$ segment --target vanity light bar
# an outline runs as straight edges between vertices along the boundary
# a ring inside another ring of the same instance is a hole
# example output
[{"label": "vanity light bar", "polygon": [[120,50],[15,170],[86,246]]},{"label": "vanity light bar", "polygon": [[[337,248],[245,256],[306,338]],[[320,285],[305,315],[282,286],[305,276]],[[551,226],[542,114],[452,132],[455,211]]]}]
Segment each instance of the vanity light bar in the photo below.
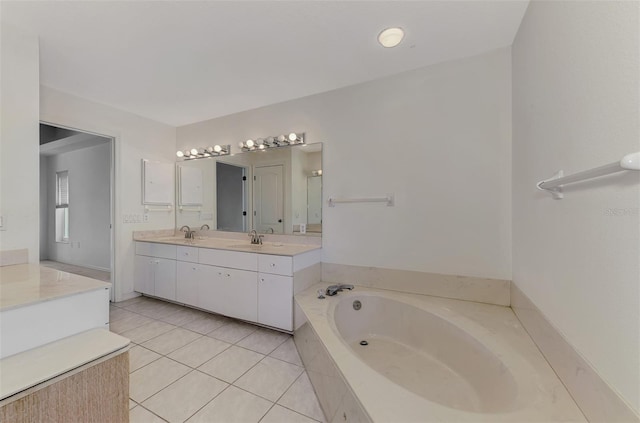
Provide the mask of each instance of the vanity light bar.
[{"label": "vanity light bar", "polygon": [[177,151],[176,154],[177,157],[186,160],[198,159],[218,156],[229,155],[231,150],[230,145],[214,145],[214,146],[195,148],[182,151]]},{"label": "vanity light bar", "polygon": [[300,145],[305,143],[304,137],[305,133],[297,133],[293,132],[287,135],[282,135],[275,137],[271,136],[266,138],[249,139],[243,142],[238,143],[239,148],[243,151],[263,151],[270,148],[275,148],[284,147],[292,145]]}]

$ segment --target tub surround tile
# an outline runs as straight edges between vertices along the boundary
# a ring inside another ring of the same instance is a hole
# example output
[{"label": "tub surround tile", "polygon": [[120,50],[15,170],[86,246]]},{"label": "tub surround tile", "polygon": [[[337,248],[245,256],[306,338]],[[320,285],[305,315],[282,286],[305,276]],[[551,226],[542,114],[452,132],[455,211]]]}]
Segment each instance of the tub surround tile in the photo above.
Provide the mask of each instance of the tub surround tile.
[{"label": "tub surround tile", "polygon": [[191,368],[164,357],[163,357],[150,364],[130,374],[130,397],[138,403],[142,402],[190,372]]},{"label": "tub surround tile", "polygon": [[306,372],[303,372],[293,384],[279,400],[277,403],[313,419],[317,421],[325,421],[325,417],[320,406],[309,378]]},{"label": "tub surround tile", "polygon": [[171,423],[180,423],[185,421],[230,385],[198,371],[194,370],[145,401],[142,405],[164,419]]},{"label": "tub surround tile", "polygon": [[206,362],[222,352],[231,346],[231,344],[209,337],[204,336],[169,354],[168,357],[193,368],[197,368]]},{"label": "tub surround tile", "polygon": [[296,366],[270,357],[266,357],[252,368],[235,382],[234,385],[274,402],[280,398],[304,370],[302,367]]},{"label": "tub surround tile", "polygon": [[289,409],[283,407],[279,405],[274,405],[264,417],[260,421],[260,423],[312,423],[316,422],[316,421]]},{"label": "tub surround tile", "polygon": [[257,423],[267,412],[271,408],[272,403],[264,399],[233,386],[230,386],[188,420],[189,423]]},{"label": "tub surround tile", "polygon": [[513,283],[511,290],[511,300],[512,308],[526,330],[570,393],[589,421],[600,422],[640,422],[640,418],[597,373],[595,369],[582,357],[564,337],[546,318],[527,296]]},{"label": "tub surround tile", "polygon": [[201,371],[229,383],[233,383],[246,372],[263,359],[265,356],[256,352],[235,346],[234,345],[222,352],[198,368]]},{"label": "tub surround tile", "polygon": [[508,306],[510,302],[510,281],[506,280],[440,274],[414,271],[347,265],[330,263],[322,263],[322,281],[327,285],[340,283],[357,285],[380,289],[471,301]]}]

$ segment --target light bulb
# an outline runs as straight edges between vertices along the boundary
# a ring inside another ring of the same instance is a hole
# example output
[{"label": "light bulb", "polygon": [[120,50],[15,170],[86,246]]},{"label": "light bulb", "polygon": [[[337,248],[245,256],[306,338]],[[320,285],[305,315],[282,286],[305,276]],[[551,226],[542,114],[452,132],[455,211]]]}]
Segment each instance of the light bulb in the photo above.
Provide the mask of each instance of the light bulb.
[{"label": "light bulb", "polygon": [[208,153],[212,153],[214,151],[214,147],[209,146],[209,147],[206,148],[206,150]]},{"label": "light bulb", "polygon": [[176,153],[177,157],[181,158],[184,157],[184,153],[181,151],[177,151]]},{"label": "light bulb", "polygon": [[239,142],[238,144],[239,148],[243,149],[245,147],[244,142]]},{"label": "light bulb", "polygon": [[250,148],[254,146],[255,144],[253,140],[252,139],[248,139],[250,140],[247,140],[245,144],[246,144],[246,146]]},{"label": "light bulb", "polygon": [[290,133],[288,137],[290,141],[296,141],[298,139],[297,134],[292,132],[293,133]]},{"label": "light bulb", "polygon": [[213,147],[213,151],[218,152],[216,153],[220,153],[222,151],[222,147],[220,145],[216,145]]},{"label": "light bulb", "polygon": [[190,154],[194,156],[197,156],[198,152],[198,150],[194,148],[190,150]]},{"label": "light bulb", "polygon": [[322,170],[318,170],[317,173],[320,177],[322,174]]},{"label": "light bulb", "polygon": [[264,139],[260,138],[256,140],[256,143],[259,147],[260,146],[264,144]]},{"label": "light bulb", "polygon": [[285,135],[281,135],[277,137],[277,141],[280,142],[284,142],[286,139]]},{"label": "light bulb", "polygon": [[258,144],[258,149],[262,150],[266,150],[264,149],[266,148],[264,144],[260,144],[259,146]]},{"label": "light bulb", "polygon": [[274,141],[274,137],[269,137],[267,138],[266,138],[265,142],[268,144],[272,144]]}]

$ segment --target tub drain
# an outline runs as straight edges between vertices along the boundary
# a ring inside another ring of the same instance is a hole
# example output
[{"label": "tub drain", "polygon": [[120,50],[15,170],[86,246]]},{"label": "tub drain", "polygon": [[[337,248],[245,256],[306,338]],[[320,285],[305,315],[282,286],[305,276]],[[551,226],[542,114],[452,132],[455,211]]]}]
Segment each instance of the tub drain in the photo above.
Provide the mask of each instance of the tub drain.
[{"label": "tub drain", "polygon": [[365,346],[369,345],[368,344],[368,342],[369,341],[364,340],[360,341],[360,345]]}]

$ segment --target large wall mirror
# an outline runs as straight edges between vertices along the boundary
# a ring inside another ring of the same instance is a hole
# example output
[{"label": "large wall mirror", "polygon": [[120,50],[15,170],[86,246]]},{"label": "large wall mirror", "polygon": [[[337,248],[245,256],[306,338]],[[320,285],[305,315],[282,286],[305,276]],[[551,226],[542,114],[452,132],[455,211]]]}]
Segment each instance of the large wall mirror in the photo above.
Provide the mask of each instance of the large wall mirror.
[{"label": "large wall mirror", "polygon": [[177,229],[187,224],[191,229],[197,229],[206,224],[213,230],[247,232],[254,229],[259,233],[290,234],[322,234],[322,143],[316,143],[238,153],[231,155],[178,162],[176,166],[176,197],[177,201],[176,220]]}]

